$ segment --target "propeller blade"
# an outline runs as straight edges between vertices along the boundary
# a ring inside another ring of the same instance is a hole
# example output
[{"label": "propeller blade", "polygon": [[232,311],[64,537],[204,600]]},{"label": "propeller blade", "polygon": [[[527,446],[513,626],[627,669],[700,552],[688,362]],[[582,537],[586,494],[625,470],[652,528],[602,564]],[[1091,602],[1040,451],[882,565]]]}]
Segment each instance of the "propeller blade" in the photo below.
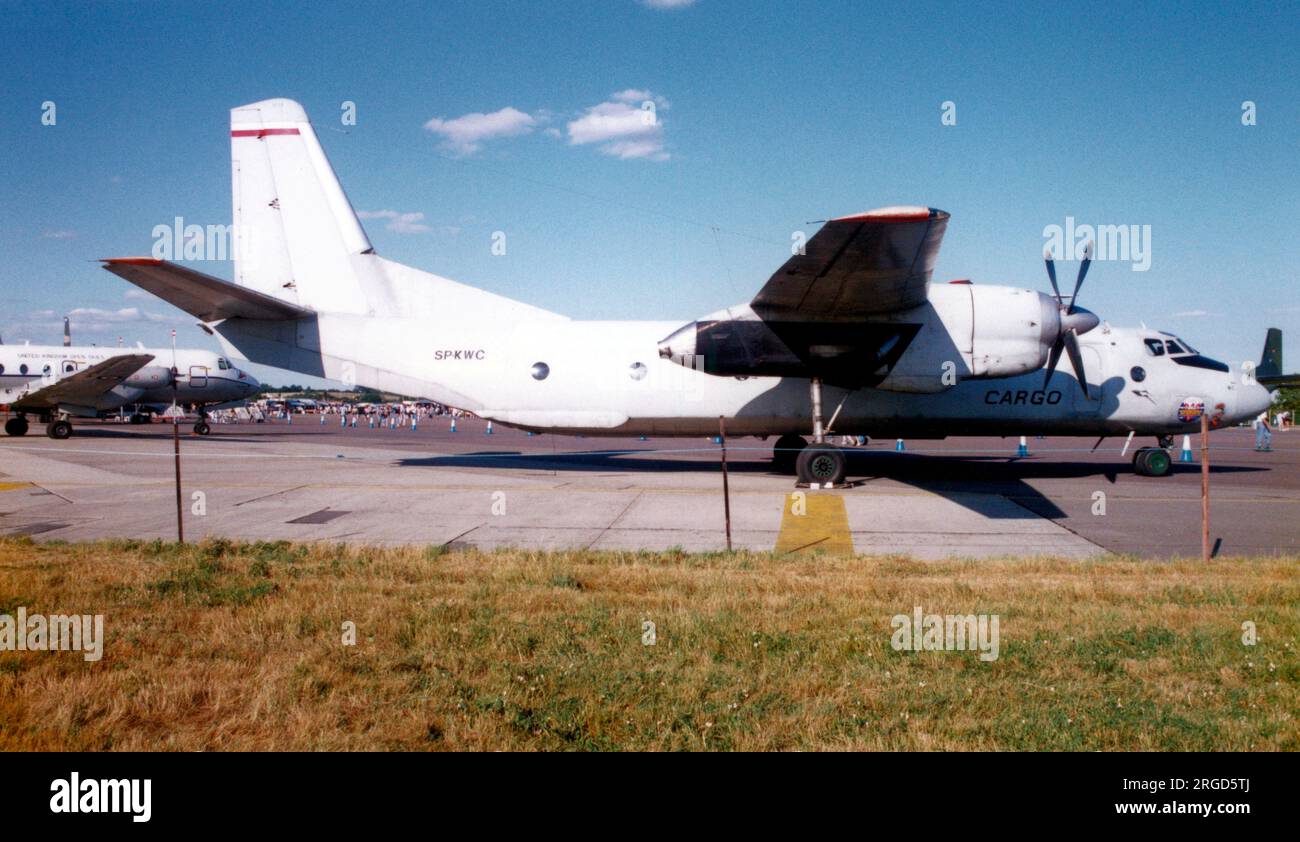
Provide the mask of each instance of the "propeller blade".
[{"label": "propeller blade", "polygon": [[1059,337],[1051,348],[1047,365],[1043,389],[1046,391],[1049,385],[1060,358],[1063,346],[1063,340]]},{"label": "propeller blade", "polygon": [[1059,305],[1061,301],[1061,297],[1055,272],[1053,256],[1050,250],[1044,251],[1044,259],[1050,282]]},{"label": "propeller blade", "polygon": [[1071,299],[1071,303],[1066,314],[1072,314],[1075,310],[1075,306],[1078,294],[1091,263],[1093,251],[1093,244],[1090,240],[1085,249],[1085,255],[1081,263]]},{"label": "propeller blade", "polygon": [[1061,335],[1076,377],[1084,393],[1085,398],[1089,396],[1087,380],[1083,368],[1082,358],[1077,336],[1072,330]]}]

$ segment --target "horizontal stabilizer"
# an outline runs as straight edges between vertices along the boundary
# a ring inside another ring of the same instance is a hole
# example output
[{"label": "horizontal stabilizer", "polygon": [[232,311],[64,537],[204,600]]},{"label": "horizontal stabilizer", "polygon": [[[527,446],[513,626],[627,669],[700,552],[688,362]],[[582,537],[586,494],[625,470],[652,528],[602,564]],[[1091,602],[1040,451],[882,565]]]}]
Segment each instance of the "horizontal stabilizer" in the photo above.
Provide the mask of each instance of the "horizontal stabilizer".
[{"label": "horizontal stabilizer", "polygon": [[266,320],[294,320],[312,315],[312,311],[245,287],[161,259],[145,257],[103,259],[104,268],[205,322],[214,322],[231,318]]}]

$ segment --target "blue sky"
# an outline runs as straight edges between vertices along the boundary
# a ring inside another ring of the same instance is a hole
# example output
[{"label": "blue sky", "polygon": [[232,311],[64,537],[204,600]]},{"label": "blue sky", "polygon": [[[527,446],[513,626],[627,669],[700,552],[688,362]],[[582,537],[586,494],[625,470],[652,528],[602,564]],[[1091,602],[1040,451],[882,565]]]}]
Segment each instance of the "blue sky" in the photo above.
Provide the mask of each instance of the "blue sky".
[{"label": "blue sky", "polygon": [[[379,252],[393,259],[580,318],[690,319],[749,298],[789,253],[791,234],[810,221],[891,204],[928,204],[952,213],[935,278],[1046,288],[1043,227],[1065,223],[1150,226],[1150,269],[1115,260],[1094,265],[1080,302],[1115,325],[1159,325],[1223,360],[1258,359],[1265,327],[1283,327],[1291,369],[1300,358],[1300,240],[1296,233],[1300,174],[1300,7],[1294,4],[1025,4],[989,13],[972,4],[828,2],[636,2],[443,2],[434,4],[348,3],[4,4],[0,74],[0,332],[6,341],[58,342],[62,314],[73,311],[77,342],[162,344],[175,326],[184,345],[215,347],[188,317],[96,267],[96,257],[149,253],[158,223],[226,224],[230,218],[228,109],[278,95],[303,102],[348,192]],[[647,98],[657,104],[654,131],[621,132],[620,118]],[[342,102],[356,103],[356,126],[341,125]],[[492,232],[506,232],[507,254],[492,255]],[[229,278],[230,264],[206,262],[196,268]],[[1242,125],[1242,102],[1255,102],[1256,125]],[[56,103],[56,125],[40,123],[45,101]],[[955,104],[956,126],[941,123],[943,102]]]}]

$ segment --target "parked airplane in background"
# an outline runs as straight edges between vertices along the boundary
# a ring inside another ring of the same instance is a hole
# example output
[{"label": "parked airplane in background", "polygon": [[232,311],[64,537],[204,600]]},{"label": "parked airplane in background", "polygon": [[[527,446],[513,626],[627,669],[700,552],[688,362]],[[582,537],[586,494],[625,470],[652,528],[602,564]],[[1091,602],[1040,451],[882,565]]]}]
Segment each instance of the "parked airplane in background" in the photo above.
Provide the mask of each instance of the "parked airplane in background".
[{"label": "parked airplane in background", "polygon": [[[0,345],[0,401],[16,414],[5,422],[5,432],[16,437],[28,433],[28,415],[35,415],[47,425],[46,432],[52,438],[63,439],[72,434],[69,416],[94,417],[101,412],[152,404],[195,405],[200,416],[193,430],[203,436],[210,432],[204,409],[208,406],[245,398],[258,390],[258,380],[230,364],[227,359],[211,351],[191,349],[164,349],[15,345]],[[175,359],[175,369],[158,361]],[[141,420],[137,412],[132,421]]]},{"label": "parked airplane in background", "polygon": [[[594,435],[712,435],[723,418],[729,435],[778,435],[776,458],[802,450],[793,462],[801,481],[812,484],[840,483],[845,473],[845,455],[824,441],[828,433],[917,438],[972,434],[1151,435],[1163,445],[1138,449],[1133,465],[1140,474],[1161,475],[1171,469],[1166,437],[1196,428],[1206,412],[1217,426],[1255,417],[1271,403],[1270,389],[1282,381],[1280,335],[1272,334],[1259,370],[1235,372],[1166,333],[1112,327],[1076,303],[1090,261],[1083,260],[1071,297],[1060,295],[1051,258],[1046,262],[1054,294],[1007,286],[930,283],[948,213],[928,207],[893,207],[831,220],[769,278],[753,300],[688,323],[578,321],[386,260],[375,253],[300,106],[290,100],[274,99],[235,108],[231,120],[234,231],[251,235],[237,238],[234,283],[154,258],[109,258],[104,267],[196,316],[233,357],[403,394],[426,397],[523,430]],[[1053,373],[1063,352],[1074,376]]]}]

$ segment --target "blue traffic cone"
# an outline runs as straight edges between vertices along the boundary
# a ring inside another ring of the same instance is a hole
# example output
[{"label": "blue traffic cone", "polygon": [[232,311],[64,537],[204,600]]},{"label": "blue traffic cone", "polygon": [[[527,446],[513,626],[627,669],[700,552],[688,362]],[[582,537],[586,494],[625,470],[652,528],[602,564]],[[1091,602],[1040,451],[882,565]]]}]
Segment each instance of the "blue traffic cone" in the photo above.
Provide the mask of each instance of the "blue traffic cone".
[{"label": "blue traffic cone", "polygon": [[898,452],[904,452],[905,450],[904,439],[900,438],[896,440],[895,451]]},{"label": "blue traffic cone", "polygon": [[1017,457],[1027,457],[1029,454],[1027,444],[1027,440],[1025,436],[1020,436],[1017,451]]},{"label": "blue traffic cone", "polygon": [[1182,448],[1180,458],[1181,462],[1189,463],[1193,461],[1193,457],[1189,435],[1184,435],[1182,444]]},{"label": "blue traffic cone", "polygon": [[493,425],[490,420],[487,424],[485,431],[485,435],[493,435]]},{"label": "blue traffic cone", "polygon": [[639,436],[639,441],[648,441],[648,440],[647,436],[643,435]]},{"label": "blue traffic cone", "polygon": [[455,434],[456,430],[456,418],[452,417],[450,424],[450,432]]}]

